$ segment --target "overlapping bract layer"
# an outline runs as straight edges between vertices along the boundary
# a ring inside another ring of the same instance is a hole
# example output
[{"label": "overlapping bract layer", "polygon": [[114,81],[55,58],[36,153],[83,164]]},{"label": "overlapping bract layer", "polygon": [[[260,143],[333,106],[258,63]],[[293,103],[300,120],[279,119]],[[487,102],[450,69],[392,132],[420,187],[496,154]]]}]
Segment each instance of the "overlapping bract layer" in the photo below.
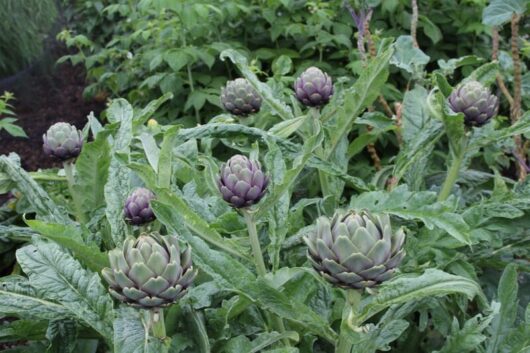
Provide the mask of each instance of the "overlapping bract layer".
[{"label": "overlapping bract layer", "polygon": [[494,95],[490,93],[489,89],[485,87],[477,81],[469,81],[456,88],[451,94],[448,99],[448,103],[451,109],[456,113],[463,113],[464,115],[465,124],[469,126],[481,126],[487,123],[491,118],[497,114],[498,106],[498,98]]},{"label": "overlapping bract layer", "polygon": [[265,193],[268,185],[268,178],[261,169],[261,164],[257,161],[251,160],[245,156],[241,155],[233,155],[226,163],[221,166],[220,173],[218,180],[218,186],[224,200],[236,208],[243,208],[258,203]]},{"label": "overlapping bract layer", "polygon": [[258,112],[261,107],[262,100],[259,94],[245,78],[238,78],[232,81],[228,81],[226,85],[222,90],[221,95],[221,102],[225,109],[234,115],[243,116]]},{"label": "overlapping bract layer", "polygon": [[304,239],[308,247],[308,257],[314,268],[327,280],[333,284],[348,288],[360,289],[374,286],[387,280],[391,277],[402,260],[405,254],[402,248],[405,237],[405,232],[401,229],[395,232],[392,231],[389,215],[375,215],[365,212],[356,213],[352,211],[345,213],[337,212],[331,220],[326,217],[318,218],[315,231]]},{"label": "overlapping bract layer", "polygon": [[43,149],[46,154],[57,158],[63,161],[78,157],[81,151],[83,143],[83,139],[82,132],[72,125],[64,122],[60,122],[51,126],[43,136]]},{"label": "overlapping bract layer", "polygon": [[102,274],[109,284],[109,290],[112,296],[123,302],[136,307],[145,308],[154,308],[166,306],[172,304],[184,295],[196,276],[196,272],[192,267],[191,250],[189,246],[182,252],[175,236],[162,236],[157,233],[143,234],[137,239],[129,238],[125,241],[122,249],[115,249],[109,252],[110,268],[103,269]]},{"label": "overlapping bract layer", "polygon": [[311,107],[315,107],[324,105],[329,102],[334,90],[333,87],[332,80],[326,73],[315,67],[309,67],[297,78],[294,84],[294,88],[297,99],[305,105]]},{"label": "overlapping bract layer", "polygon": [[136,188],[127,199],[124,205],[124,215],[125,219],[129,224],[136,225],[140,225],[148,223],[154,220],[155,216],[150,206],[150,201],[154,199],[155,197],[154,193],[149,190],[145,188]]}]

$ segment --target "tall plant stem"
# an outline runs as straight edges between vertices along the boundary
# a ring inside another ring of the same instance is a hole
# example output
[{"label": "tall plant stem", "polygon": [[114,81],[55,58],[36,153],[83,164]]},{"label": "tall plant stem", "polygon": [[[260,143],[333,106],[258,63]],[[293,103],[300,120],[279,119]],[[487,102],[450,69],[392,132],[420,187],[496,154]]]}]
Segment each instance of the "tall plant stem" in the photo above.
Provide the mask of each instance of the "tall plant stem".
[{"label": "tall plant stem", "polygon": [[417,0],[412,0],[412,9],[411,30],[411,35],[413,42],[413,46],[419,49],[419,45],[417,39],[417,30],[419,15]]},{"label": "tall plant stem", "polygon": [[166,337],[166,332],[163,311],[163,309],[152,309],[150,312],[150,324],[151,330],[153,337],[160,338],[158,339],[164,340]]},{"label": "tall plant stem", "polygon": [[458,151],[453,151],[453,159],[449,168],[447,172],[446,178],[439,193],[438,197],[438,201],[442,201],[446,200],[449,196],[457,180],[462,162],[467,148],[467,138],[464,137],[462,141]]},{"label": "tall plant stem", "polygon": [[[242,210],[242,214],[243,214],[248,231],[255,265],[258,276],[263,277],[268,273],[267,269],[265,265],[256,227],[256,222],[252,213],[246,210]],[[279,316],[266,314],[267,321],[271,321],[273,328],[277,331],[281,333],[285,332],[285,329],[283,321]],[[288,339],[284,339],[283,341],[286,346],[289,346],[289,342]]]},{"label": "tall plant stem", "polygon": [[73,173],[74,166],[72,161],[64,161],[63,166],[65,173],[68,186],[69,192],[74,204],[75,212],[77,221],[81,223],[86,223],[86,218],[81,206],[81,203],[77,194],[74,189],[75,180],[74,179],[74,171]]},{"label": "tall plant stem", "polygon": [[[328,178],[326,173],[321,170],[318,170],[318,174],[322,193],[323,197],[330,195],[331,191],[331,187],[330,187]],[[316,134],[316,130],[321,116],[318,108],[310,108],[309,114],[312,118],[313,129],[313,133]],[[325,160],[326,158],[326,153],[322,147],[318,147],[316,151],[317,155]]]},{"label": "tall plant stem", "polygon": [[345,291],[345,303],[343,311],[342,318],[341,329],[338,342],[334,353],[350,353],[353,347],[353,343],[350,338],[348,331],[352,329],[351,325],[349,323],[357,311],[361,298],[361,294],[359,290],[349,289]]},{"label": "tall plant stem", "polygon": [[[511,49],[514,69],[513,80],[513,88],[514,92],[513,97],[513,104],[511,107],[511,120],[512,124],[516,123],[520,118],[521,114],[522,88],[521,61],[519,50],[519,23],[521,16],[514,13],[511,20]],[[514,139],[517,151],[522,161],[526,163],[526,152],[523,147],[524,143],[521,135],[515,135]],[[519,180],[523,180],[527,177],[526,167],[519,162],[518,167]]]}]

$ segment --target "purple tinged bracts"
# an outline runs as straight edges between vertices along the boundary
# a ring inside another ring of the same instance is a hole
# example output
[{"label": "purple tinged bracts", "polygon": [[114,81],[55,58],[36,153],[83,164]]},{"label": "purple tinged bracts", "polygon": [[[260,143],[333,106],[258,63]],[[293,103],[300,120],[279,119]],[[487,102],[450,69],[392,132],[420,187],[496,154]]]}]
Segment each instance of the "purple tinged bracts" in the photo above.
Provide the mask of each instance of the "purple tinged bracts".
[{"label": "purple tinged bracts", "polygon": [[244,117],[259,111],[261,107],[262,99],[258,93],[246,79],[238,78],[232,81],[228,81],[225,87],[223,87],[221,94],[221,103],[226,110],[232,114]]},{"label": "purple tinged bracts", "polygon": [[154,193],[149,190],[145,188],[139,188],[134,190],[131,194],[127,199],[124,206],[124,217],[127,222],[132,225],[142,225],[150,222],[154,220],[155,216],[150,206],[150,201],[154,199],[155,197]]},{"label": "purple tinged bracts", "polygon": [[315,67],[309,67],[297,78],[294,84],[294,88],[297,99],[303,104],[310,107],[316,107],[324,105],[329,102],[334,90],[333,87],[332,80],[326,73]]},{"label": "purple tinged bracts", "polygon": [[43,149],[46,154],[57,158],[62,161],[66,161],[78,157],[81,151],[83,143],[83,139],[82,132],[76,129],[76,127],[70,124],[64,122],[60,122],[51,126],[43,136]]},{"label": "purple tinged bracts", "polygon": [[497,114],[498,108],[498,99],[495,95],[491,94],[489,90],[477,81],[469,81],[457,87],[451,94],[448,99],[449,108],[456,113],[463,113],[465,124],[469,126],[481,126],[487,123],[491,118]]},{"label": "purple tinged bracts", "polygon": [[264,174],[258,161],[251,160],[242,155],[233,155],[226,163],[221,166],[220,173],[218,180],[218,186],[224,200],[236,208],[243,208],[248,207],[259,202],[265,193],[269,182],[268,177]]}]

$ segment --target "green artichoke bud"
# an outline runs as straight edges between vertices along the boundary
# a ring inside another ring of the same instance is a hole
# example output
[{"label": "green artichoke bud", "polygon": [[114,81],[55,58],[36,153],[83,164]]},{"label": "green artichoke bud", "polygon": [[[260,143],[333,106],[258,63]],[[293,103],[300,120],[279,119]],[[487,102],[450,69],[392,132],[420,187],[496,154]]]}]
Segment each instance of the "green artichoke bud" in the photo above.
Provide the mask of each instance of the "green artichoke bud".
[{"label": "green artichoke bud", "polygon": [[122,249],[115,249],[109,252],[110,268],[102,269],[102,275],[109,284],[109,291],[113,297],[132,306],[146,309],[163,307],[172,304],[184,295],[196,276],[196,272],[192,267],[191,250],[189,246],[182,252],[175,236],[162,236],[157,233],[139,235],[138,239],[129,238],[125,241]]},{"label": "green artichoke bud", "polygon": [[373,215],[364,211],[359,213],[350,211],[346,213],[336,212],[332,219],[321,217],[317,220],[316,230],[304,239],[308,247],[308,258],[315,270],[331,283],[341,287],[357,289],[372,287],[387,280],[391,277],[402,260],[405,254],[402,248],[406,234],[402,229],[392,232],[389,216],[385,214]]},{"label": "green artichoke bud", "polygon": [[461,85],[452,92],[448,99],[448,103],[451,109],[456,113],[463,113],[465,124],[469,126],[481,126],[487,123],[491,118],[497,114],[498,106],[498,98],[494,95],[490,93],[489,89],[485,87],[478,81],[470,81]]},{"label": "green artichoke bud", "polygon": [[82,132],[76,129],[76,127],[68,123],[60,122],[51,126],[43,136],[43,149],[46,154],[50,156],[53,156],[63,161],[65,161],[76,157],[80,154],[83,143],[83,139]]},{"label": "green artichoke bud", "polygon": [[232,81],[228,81],[226,85],[222,90],[221,95],[221,102],[225,109],[234,115],[245,116],[260,111],[262,100],[258,93],[246,79],[238,78]]}]

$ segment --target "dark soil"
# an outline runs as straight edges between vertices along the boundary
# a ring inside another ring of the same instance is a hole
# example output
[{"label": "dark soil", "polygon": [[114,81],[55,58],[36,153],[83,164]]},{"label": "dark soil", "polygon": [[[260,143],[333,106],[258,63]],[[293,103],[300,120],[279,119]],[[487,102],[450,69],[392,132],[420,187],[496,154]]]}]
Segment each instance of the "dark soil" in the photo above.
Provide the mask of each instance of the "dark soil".
[{"label": "dark soil", "polygon": [[42,168],[56,167],[61,166],[59,162],[45,155],[42,150],[42,136],[51,124],[62,121],[71,123],[81,129],[87,121],[87,116],[92,110],[96,116],[104,109],[104,102],[86,101],[83,97],[83,91],[86,85],[85,73],[81,66],[74,67],[68,63],[55,65],[56,60],[66,53],[66,49],[55,42],[53,47],[42,60],[26,70],[8,78],[0,79],[0,93],[7,91],[14,93],[16,100],[12,101],[18,122],[23,128],[29,138],[16,138],[12,137],[4,131],[0,132],[0,155],[15,152],[21,157],[22,165],[26,170],[32,171]]}]

